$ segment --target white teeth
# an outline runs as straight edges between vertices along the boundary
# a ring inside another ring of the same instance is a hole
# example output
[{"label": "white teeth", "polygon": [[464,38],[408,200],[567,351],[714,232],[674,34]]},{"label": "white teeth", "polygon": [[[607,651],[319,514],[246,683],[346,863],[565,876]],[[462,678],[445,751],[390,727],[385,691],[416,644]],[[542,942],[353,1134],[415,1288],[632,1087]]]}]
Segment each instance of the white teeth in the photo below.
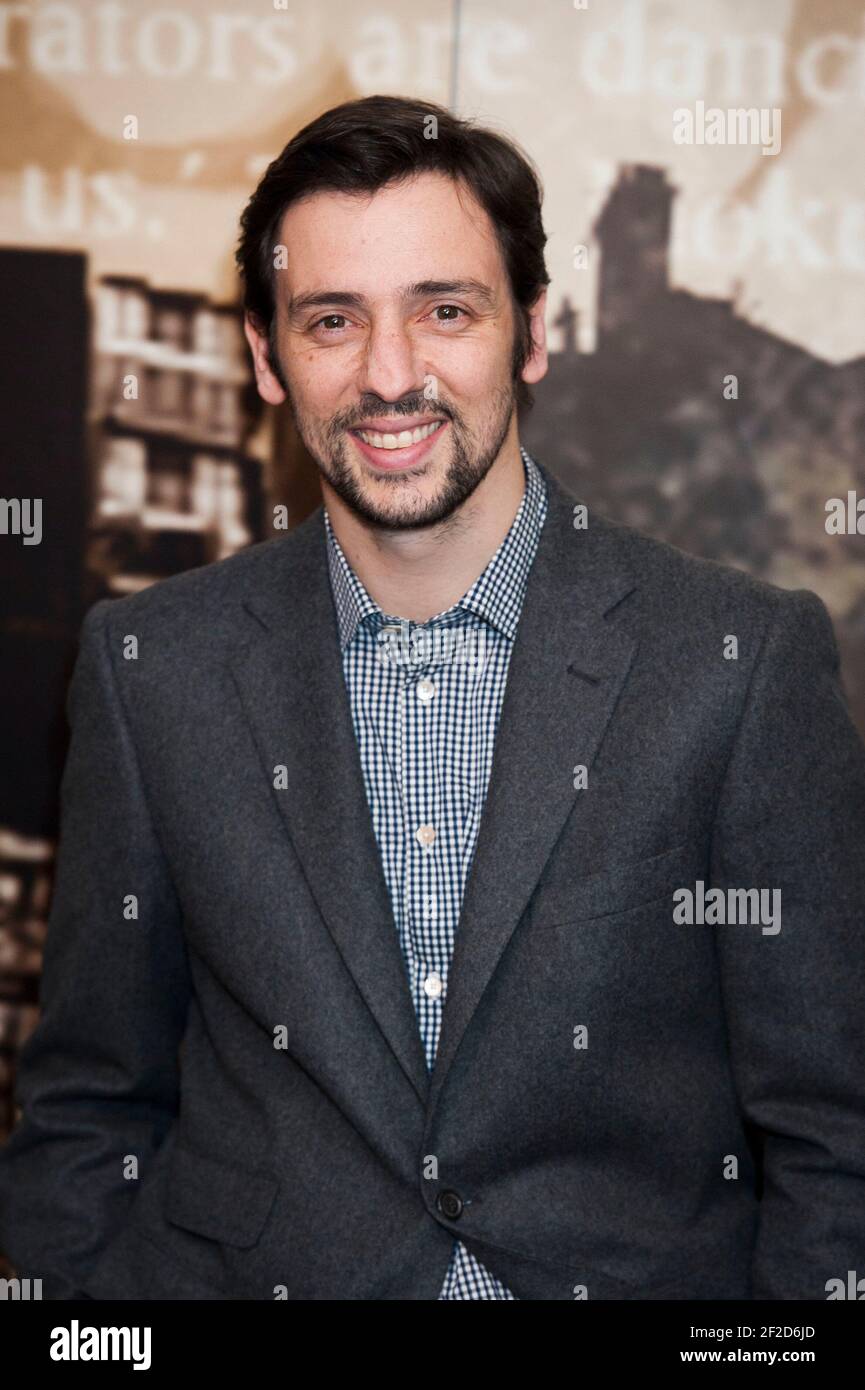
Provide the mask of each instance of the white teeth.
[{"label": "white teeth", "polygon": [[442,422],[436,421],[427,425],[418,427],[413,430],[405,430],[397,434],[390,433],[382,434],[367,431],[357,430],[356,432],[365,442],[374,447],[391,450],[407,447],[428,437],[438,429]]}]

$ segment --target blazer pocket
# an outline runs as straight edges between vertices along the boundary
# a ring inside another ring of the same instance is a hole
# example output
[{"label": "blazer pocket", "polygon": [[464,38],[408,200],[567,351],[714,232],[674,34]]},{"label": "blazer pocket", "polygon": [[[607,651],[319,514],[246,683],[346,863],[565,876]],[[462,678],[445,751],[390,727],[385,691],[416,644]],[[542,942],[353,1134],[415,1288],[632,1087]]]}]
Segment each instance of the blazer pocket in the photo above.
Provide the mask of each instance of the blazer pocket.
[{"label": "blazer pocket", "polygon": [[169,1222],[184,1229],[231,1246],[247,1248],[255,1244],[260,1236],[272,1207],[280,1183],[276,1178],[260,1170],[250,1170],[178,1144],[171,1158],[167,1179],[164,1213]]},{"label": "blazer pocket", "polygon": [[618,864],[594,875],[567,876],[560,871],[548,880],[539,884],[533,903],[533,920],[554,923],[597,918],[625,912],[668,897],[672,914],[672,895],[676,888],[686,887],[705,872],[705,853],[702,845],[694,841],[688,841],[649,858]]}]

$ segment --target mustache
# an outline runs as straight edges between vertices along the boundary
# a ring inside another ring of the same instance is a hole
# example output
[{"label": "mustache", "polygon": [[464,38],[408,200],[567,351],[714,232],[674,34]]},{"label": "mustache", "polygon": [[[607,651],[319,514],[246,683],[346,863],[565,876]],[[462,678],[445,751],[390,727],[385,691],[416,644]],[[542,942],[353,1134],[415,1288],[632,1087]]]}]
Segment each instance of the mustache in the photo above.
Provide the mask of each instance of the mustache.
[{"label": "mustache", "polygon": [[422,415],[435,415],[447,419],[454,419],[452,412],[435,400],[417,398],[413,400],[397,404],[382,402],[372,402],[352,413],[352,418],[341,417],[333,422],[334,433],[353,428],[357,424],[367,419],[378,417],[408,417]]}]

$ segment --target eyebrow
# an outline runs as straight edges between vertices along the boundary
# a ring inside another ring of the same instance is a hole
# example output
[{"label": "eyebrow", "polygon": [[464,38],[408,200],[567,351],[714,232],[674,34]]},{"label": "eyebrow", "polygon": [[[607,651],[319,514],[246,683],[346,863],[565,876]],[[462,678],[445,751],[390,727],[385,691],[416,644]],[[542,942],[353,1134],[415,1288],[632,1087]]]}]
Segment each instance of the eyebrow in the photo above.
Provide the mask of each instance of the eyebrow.
[{"label": "eyebrow", "polygon": [[[425,280],[402,287],[398,294],[403,302],[440,295],[457,295],[471,297],[490,309],[495,308],[496,298],[492,288],[480,281],[470,278],[457,280]],[[338,305],[342,307],[361,309],[367,304],[366,297],[355,292],[316,290],[306,294],[290,297],[287,304],[287,313],[291,318],[309,309],[326,305]]]}]

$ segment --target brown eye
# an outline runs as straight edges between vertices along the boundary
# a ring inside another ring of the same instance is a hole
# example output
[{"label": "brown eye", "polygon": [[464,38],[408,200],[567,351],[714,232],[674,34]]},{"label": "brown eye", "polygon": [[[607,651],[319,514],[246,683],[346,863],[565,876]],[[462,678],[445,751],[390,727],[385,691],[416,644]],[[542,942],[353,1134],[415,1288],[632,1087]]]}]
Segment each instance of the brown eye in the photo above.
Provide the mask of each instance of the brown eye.
[{"label": "brown eye", "polygon": [[[454,311],[455,314],[465,315],[465,311],[459,306],[449,304],[437,306],[434,312],[438,313],[439,311],[446,310]],[[448,318],[450,319],[438,320],[441,322],[458,322],[458,318]]]}]

